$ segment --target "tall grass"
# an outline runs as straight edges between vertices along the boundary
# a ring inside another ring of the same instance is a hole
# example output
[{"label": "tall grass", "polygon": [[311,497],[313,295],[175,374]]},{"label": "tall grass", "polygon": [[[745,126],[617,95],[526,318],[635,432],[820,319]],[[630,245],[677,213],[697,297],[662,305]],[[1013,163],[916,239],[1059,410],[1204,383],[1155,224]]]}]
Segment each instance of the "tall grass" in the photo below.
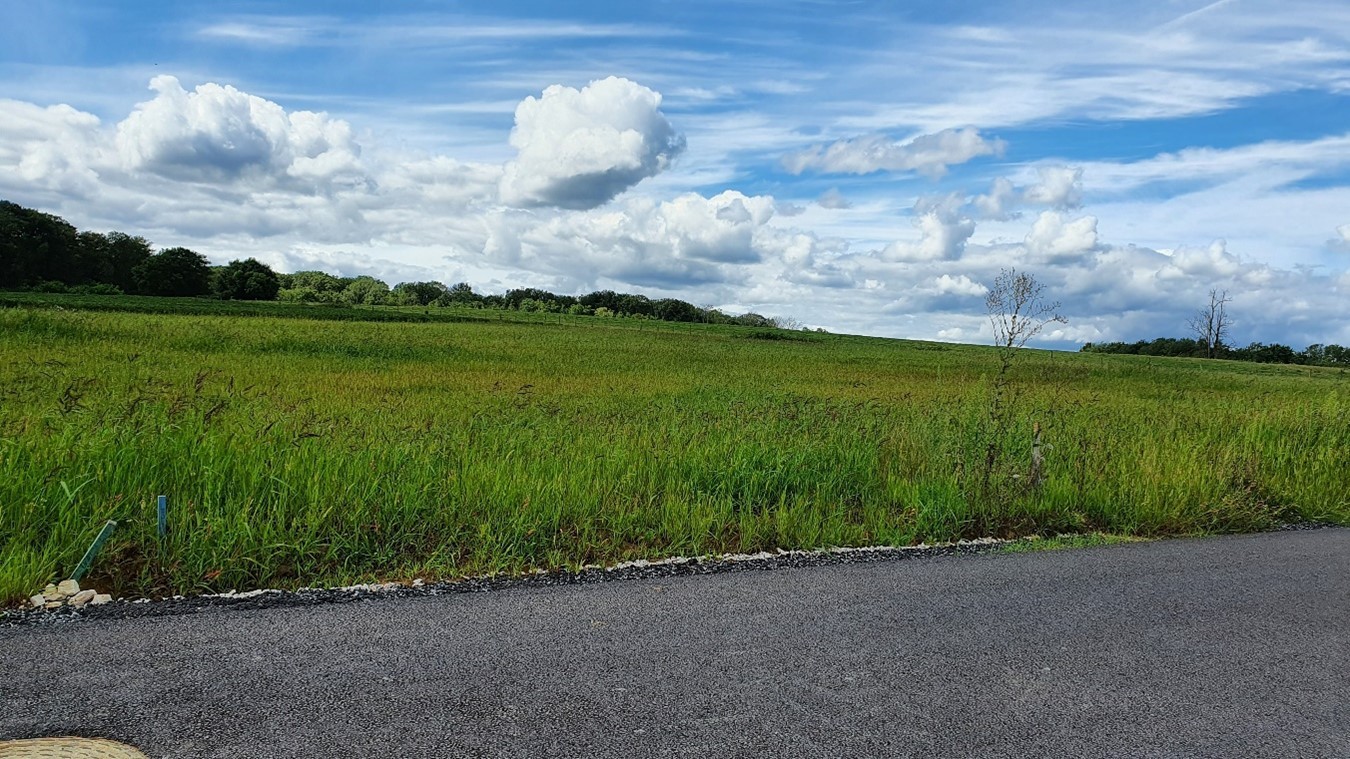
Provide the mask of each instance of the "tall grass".
[{"label": "tall grass", "polygon": [[[750,340],[753,330],[633,327],[627,323],[352,323],[289,318],[0,309],[0,602],[12,602],[71,570],[104,519],[120,525],[88,580],[113,593],[169,593],[514,571],[677,554],[948,540],[961,537],[1097,530],[1146,536],[1252,530],[1289,518],[1350,520],[1350,383],[1344,371],[1029,351],[1012,376],[1019,396],[1001,446],[1011,462],[1027,460],[1032,421],[1044,424],[1048,446],[1044,485],[1028,490],[1011,479],[990,499],[969,486],[982,454],[994,353],[982,348],[836,336],[797,340]],[[155,539],[154,495],[170,496],[170,537]]]}]

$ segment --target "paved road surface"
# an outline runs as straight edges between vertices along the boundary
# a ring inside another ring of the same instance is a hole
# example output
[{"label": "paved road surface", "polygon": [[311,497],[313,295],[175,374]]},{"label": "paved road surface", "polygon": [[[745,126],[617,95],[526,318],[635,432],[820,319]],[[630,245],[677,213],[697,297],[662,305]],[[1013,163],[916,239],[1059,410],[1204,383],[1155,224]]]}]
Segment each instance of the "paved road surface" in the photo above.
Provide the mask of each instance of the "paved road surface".
[{"label": "paved road surface", "polygon": [[287,757],[558,756],[585,757],[1083,756],[1350,757],[1350,530],[1332,529],[1020,555],[1003,554],[725,574],[261,610],[219,609],[176,616],[0,629],[0,738],[74,734],[106,736],[136,745],[152,757]]}]

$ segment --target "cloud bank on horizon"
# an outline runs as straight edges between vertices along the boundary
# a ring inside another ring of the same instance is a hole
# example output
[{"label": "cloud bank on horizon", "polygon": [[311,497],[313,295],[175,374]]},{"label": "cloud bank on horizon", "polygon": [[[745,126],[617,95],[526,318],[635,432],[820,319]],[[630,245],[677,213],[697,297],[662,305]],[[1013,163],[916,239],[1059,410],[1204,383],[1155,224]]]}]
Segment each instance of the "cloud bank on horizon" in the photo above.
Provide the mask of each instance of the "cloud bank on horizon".
[{"label": "cloud bank on horizon", "polygon": [[251,255],[282,269],[470,282],[482,291],[534,285],[565,293],[600,288],[637,290],[723,308],[789,316],[836,331],[970,342],[986,341],[985,286],[1005,266],[1034,272],[1070,320],[1042,337],[1045,348],[1186,334],[1186,318],[1213,287],[1231,294],[1237,341],[1350,343],[1350,10],[1336,1],[1186,3],[1170,0],[1083,17],[1047,3],[1032,19],[1011,8],[964,10],[920,3],[902,12],[870,0],[825,13],[805,3],[689,3],[679,12],[637,8],[618,18],[598,3],[514,16],[486,3],[455,14],[384,12],[338,3],[322,16],[259,12],[150,3],[117,12],[50,3],[25,8],[0,43],[0,197],[62,215],[80,227],[141,233],[160,245],[189,245],[219,262]]}]

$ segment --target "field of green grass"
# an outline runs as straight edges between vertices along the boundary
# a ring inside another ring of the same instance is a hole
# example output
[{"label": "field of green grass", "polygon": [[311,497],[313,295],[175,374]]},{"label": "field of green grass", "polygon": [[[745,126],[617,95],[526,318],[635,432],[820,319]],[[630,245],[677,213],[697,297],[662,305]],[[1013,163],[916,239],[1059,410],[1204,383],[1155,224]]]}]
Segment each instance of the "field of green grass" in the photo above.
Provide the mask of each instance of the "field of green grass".
[{"label": "field of green grass", "polygon": [[[591,318],[435,312],[427,321],[394,321],[395,308],[362,319],[264,303],[225,313],[191,305],[131,308],[128,300],[48,299],[0,307],[0,605],[16,603],[52,579],[69,573],[106,518],[120,524],[85,583],[122,596],[470,575],[688,554],[949,540],[962,537],[1097,532],[1147,536],[1255,530],[1292,518],[1350,522],[1350,375],[1340,370],[1027,350],[1011,373],[1013,400],[996,423],[988,413],[997,357],[986,348],[841,336]],[[1038,489],[1024,485],[1033,421],[1045,426],[1046,478]],[[170,535],[157,541],[153,501],[159,493],[170,498]]]}]

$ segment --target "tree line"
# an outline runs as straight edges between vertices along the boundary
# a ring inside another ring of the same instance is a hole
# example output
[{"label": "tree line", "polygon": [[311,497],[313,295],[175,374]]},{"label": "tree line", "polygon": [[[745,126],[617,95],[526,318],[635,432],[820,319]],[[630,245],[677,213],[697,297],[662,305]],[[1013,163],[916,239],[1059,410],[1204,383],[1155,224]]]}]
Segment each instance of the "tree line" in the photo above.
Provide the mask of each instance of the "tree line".
[{"label": "tree line", "polygon": [[579,296],[560,295],[534,288],[512,289],[503,294],[478,294],[468,283],[406,282],[392,286],[372,276],[338,277],[318,270],[281,274],[253,258],[232,261],[222,266],[212,266],[206,257],[183,246],[155,250],[145,238],[118,232],[79,231],[63,218],[0,200],[0,289],[111,295],[122,294],[351,305],[380,305],[485,308],[528,312],[644,318],[666,321],[730,324],[758,327],[800,328],[796,320],[751,314],[733,315],[673,298],[651,299],[644,295],[602,290]]},{"label": "tree line", "polygon": [[1232,301],[1226,290],[1210,289],[1206,303],[1186,322],[1195,339],[1159,337],[1151,341],[1095,343],[1088,342],[1080,350],[1084,352],[1221,359],[1263,363],[1334,366],[1350,366],[1350,349],[1337,345],[1312,344],[1300,352],[1287,345],[1253,342],[1242,348],[1226,345],[1232,329],[1232,316],[1227,307]]},{"label": "tree line", "polygon": [[93,294],[132,294],[158,296],[211,296],[226,299],[275,300],[280,289],[280,276],[265,265],[253,259],[233,261],[224,266],[212,266],[204,255],[183,247],[170,247],[155,251],[145,238],[115,231],[106,233],[78,230],[64,219],[7,201],[0,201],[0,289]]},{"label": "tree line", "polygon": [[1080,352],[1200,358],[1208,357],[1249,362],[1350,367],[1350,348],[1334,345],[1313,344],[1300,351],[1285,344],[1253,342],[1245,347],[1231,347],[1220,343],[1213,345],[1202,339],[1160,337],[1152,340],[1142,340],[1131,343],[1123,342],[1087,343],[1081,347]]}]

